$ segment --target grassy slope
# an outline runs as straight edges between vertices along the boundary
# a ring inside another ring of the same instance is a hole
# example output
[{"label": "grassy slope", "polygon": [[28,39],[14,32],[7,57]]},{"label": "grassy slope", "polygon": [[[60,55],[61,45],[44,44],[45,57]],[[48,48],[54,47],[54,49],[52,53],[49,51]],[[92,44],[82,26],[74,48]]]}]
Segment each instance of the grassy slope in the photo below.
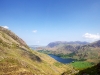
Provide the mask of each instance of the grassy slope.
[{"label": "grassy slope", "polygon": [[65,71],[73,70],[74,69],[70,66],[62,64],[53,59],[47,55],[40,53],[37,52],[30,49],[25,43],[25,42],[13,33],[10,31],[1,27],[0,28],[0,75],[20,75],[18,74],[23,75],[32,75],[36,74],[37,75],[41,74],[46,75],[59,75]]},{"label": "grassy slope", "polygon": [[100,75],[100,63],[98,63],[98,64],[92,67],[82,70],[78,73],[75,75]]},{"label": "grassy slope", "polygon": [[73,67],[80,70],[83,69],[93,66],[93,64],[89,62],[83,61],[75,61],[77,62],[70,63]]}]

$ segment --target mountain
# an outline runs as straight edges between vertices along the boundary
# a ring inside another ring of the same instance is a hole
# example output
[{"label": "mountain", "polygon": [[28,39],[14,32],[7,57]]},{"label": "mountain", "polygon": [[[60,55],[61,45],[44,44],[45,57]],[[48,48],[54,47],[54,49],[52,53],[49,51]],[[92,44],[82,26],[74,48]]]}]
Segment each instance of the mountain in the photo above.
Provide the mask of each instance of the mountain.
[{"label": "mountain", "polygon": [[35,50],[40,49],[38,48],[43,48],[45,46],[35,45],[29,45],[29,47]]},{"label": "mountain", "polygon": [[[64,54],[68,54],[73,52],[77,50],[82,46],[88,44],[88,42],[82,42],[78,41],[72,42],[60,41],[56,41],[58,42],[52,42],[48,44],[45,48],[41,48],[40,50],[46,50],[50,51],[55,54],[59,54],[63,53]],[[39,50],[38,48],[37,50]]]},{"label": "mountain", "polygon": [[79,60],[85,60],[89,62],[96,63],[100,62],[100,40],[96,41],[92,43],[82,42],[78,41],[72,42],[63,42],[59,41],[55,42],[52,42],[48,44],[46,49],[44,49],[49,51],[49,53],[56,54],[67,54],[71,55],[72,58]]},{"label": "mountain", "polygon": [[73,58],[79,59],[83,59],[90,62],[95,62],[96,63],[100,61],[100,40],[97,41],[92,43],[91,43],[87,45],[81,46],[80,49],[74,52],[75,55],[73,55]]},{"label": "mountain", "polygon": [[0,27],[0,75],[59,75],[65,71],[73,70],[73,67],[71,66],[62,64],[58,62],[49,56],[45,54],[43,54],[33,50],[30,48],[28,46],[25,42],[11,31],[2,27]]},{"label": "mountain", "polygon": [[55,41],[57,42],[52,42],[47,45],[47,46],[52,48],[53,47],[63,44],[63,45],[67,44],[68,45],[84,45],[89,43],[87,42],[76,41],[72,42],[74,41],[71,42],[63,41]]},{"label": "mountain", "polygon": [[69,54],[70,57],[78,60],[84,60],[90,62],[95,63],[95,64],[100,62],[100,40],[97,41],[93,42],[94,43],[80,42],[79,41],[73,42],[61,42],[63,41],[52,42],[47,45],[48,46],[44,48],[40,48],[40,50],[38,51],[49,54],[53,54],[60,55],[58,54],[65,55],[67,54],[67,57]]},{"label": "mountain", "polygon": [[100,40],[97,41],[90,44],[91,47],[100,47]]}]

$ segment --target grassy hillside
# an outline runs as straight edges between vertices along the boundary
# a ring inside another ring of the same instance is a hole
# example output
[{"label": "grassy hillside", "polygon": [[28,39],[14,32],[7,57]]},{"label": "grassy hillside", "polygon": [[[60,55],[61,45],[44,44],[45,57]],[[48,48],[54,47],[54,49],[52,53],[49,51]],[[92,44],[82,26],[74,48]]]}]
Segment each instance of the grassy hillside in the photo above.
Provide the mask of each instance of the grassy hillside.
[{"label": "grassy hillside", "polygon": [[[73,75],[100,75],[100,63],[97,64],[97,65],[84,69],[75,74],[70,74]],[[67,75],[72,71],[67,72],[69,71],[62,73],[62,75]],[[75,72],[77,72],[76,70]]]},{"label": "grassy hillside", "polygon": [[73,67],[71,66],[62,64],[58,62],[52,58],[47,55],[40,53],[37,52],[30,49],[27,45],[22,39],[17,36],[12,32],[11,31],[4,28],[0,27],[0,75],[43,75],[41,74],[46,75],[59,75],[66,71],[73,70]]},{"label": "grassy hillside", "polygon": [[93,66],[93,64],[85,61],[78,61],[70,63],[74,68],[81,70],[85,69],[89,67]]},{"label": "grassy hillside", "polygon": [[98,64],[92,67],[82,70],[78,73],[75,75],[100,75],[100,63],[98,63]]}]

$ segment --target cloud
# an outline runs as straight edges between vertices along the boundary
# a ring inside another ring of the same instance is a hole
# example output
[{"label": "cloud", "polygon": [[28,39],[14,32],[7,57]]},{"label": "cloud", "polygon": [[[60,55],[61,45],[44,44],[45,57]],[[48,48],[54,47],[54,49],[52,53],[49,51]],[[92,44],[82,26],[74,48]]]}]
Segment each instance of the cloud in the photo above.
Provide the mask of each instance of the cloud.
[{"label": "cloud", "polygon": [[35,33],[38,31],[36,30],[31,31],[34,33]]},{"label": "cloud", "polygon": [[95,40],[99,40],[100,38],[100,37],[99,33],[95,34],[86,33],[82,36],[86,38],[86,39]]},{"label": "cloud", "polygon": [[7,26],[1,26],[4,28],[9,29],[9,27]]}]

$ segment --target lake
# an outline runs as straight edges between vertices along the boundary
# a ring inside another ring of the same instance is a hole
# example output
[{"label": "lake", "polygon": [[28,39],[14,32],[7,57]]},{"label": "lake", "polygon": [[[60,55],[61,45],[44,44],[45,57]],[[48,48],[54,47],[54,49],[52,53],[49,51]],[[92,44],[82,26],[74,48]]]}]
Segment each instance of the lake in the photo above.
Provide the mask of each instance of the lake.
[{"label": "lake", "polygon": [[49,56],[62,63],[67,64],[72,62],[73,60],[74,62],[74,59],[68,58],[64,59],[54,55],[50,54],[49,55]]}]

